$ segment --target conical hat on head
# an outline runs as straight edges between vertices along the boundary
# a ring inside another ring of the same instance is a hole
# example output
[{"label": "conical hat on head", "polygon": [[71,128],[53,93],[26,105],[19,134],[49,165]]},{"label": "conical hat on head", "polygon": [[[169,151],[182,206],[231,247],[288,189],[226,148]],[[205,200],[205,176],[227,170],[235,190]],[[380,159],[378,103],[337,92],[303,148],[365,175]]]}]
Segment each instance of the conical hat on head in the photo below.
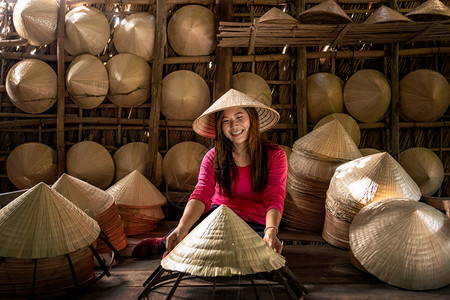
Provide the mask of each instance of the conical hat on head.
[{"label": "conical hat on head", "polygon": [[383,23],[404,22],[411,22],[413,21],[404,16],[400,13],[390,8],[383,5],[375,11],[372,15],[363,22],[363,24],[372,24]]},{"label": "conical hat on head", "polygon": [[298,15],[298,19],[301,23],[310,24],[340,24],[353,23],[352,19],[348,16],[342,8],[333,0],[327,0],[303,12]]},{"label": "conical hat on head", "polygon": [[259,20],[259,23],[270,23],[281,24],[279,23],[286,24],[294,24],[299,23],[298,20],[297,20],[288,14],[276,7],[273,7],[263,15],[261,17]]},{"label": "conical hat on head", "polygon": [[161,262],[161,266],[167,270],[177,271],[199,276],[215,277],[220,276],[246,275],[262,272],[268,272],[279,269],[285,265],[285,259],[271,248],[255,231],[230,209],[224,205],[221,205],[190,232]]},{"label": "conical hat on head", "polygon": [[398,199],[385,199],[366,206],[357,214],[350,226],[350,244],[352,252],[356,258],[366,270],[388,284],[411,290],[423,290],[436,289],[450,284],[450,219],[434,208],[426,204],[417,201]]},{"label": "conical hat on head", "polygon": [[410,12],[405,15],[415,21],[431,21],[446,20],[450,18],[450,8],[445,5],[445,4],[438,0],[428,0]]},{"label": "conical hat on head", "polygon": [[17,198],[0,210],[0,250],[0,257],[6,257],[30,259],[53,257],[70,253],[92,244],[97,238],[100,232],[97,222],[90,217],[63,196],[43,183],[39,183]]},{"label": "conical hat on head", "polygon": [[131,206],[135,208],[141,207],[144,208],[160,206],[166,203],[166,199],[156,187],[145,177],[139,171],[135,170],[107,189],[107,192],[114,196],[114,198],[118,206]]},{"label": "conical hat on head", "polygon": [[260,126],[260,131],[263,132],[271,128],[279,121],[280,117],[277,111],[248,96],[245,94],[234,89],[230,89],[215,102],[199,117],[193,122],[193,129],[198,134],[208,138],[215,138],[215,113],[229,108],[244,107],[251,107],[255,108],[259,116]]},{"label": "conical hat on head", "polygon": [[64,173],[52,186],[52,188],[69,200],[91,217],[94,218],[102,213],[115,203],[113,196],[102,190],[82,180]]}]

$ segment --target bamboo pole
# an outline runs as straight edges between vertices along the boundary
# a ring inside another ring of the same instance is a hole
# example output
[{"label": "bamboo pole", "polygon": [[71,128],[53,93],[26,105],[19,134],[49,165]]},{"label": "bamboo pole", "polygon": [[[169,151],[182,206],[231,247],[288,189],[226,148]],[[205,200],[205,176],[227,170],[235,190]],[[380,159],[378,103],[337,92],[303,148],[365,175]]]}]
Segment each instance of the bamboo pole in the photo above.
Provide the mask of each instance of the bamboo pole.
[{"label": "bamboo pole", "polygon": [[65,77],[64,45],[65,37],[65,22],[66,0],[60,0],[60,5],[58,13],[57,45],[57,118],[57,130],[56,135],[57,145],[56,149],[57,155],[57,172],[59,178],[65,171],[65,144],[64,127],[65,93],[66,93],[64,76]]},{"label": "bamboo pole", "polygon": [[398,160],[400,151],[400,127],[399,122],[400,116],[399,87],[399,58],[398,54],[399,48],[399,43],[395,43],[391,45],[392,49],[391,62],[391,122],[392,126],[391,133],[391,137],[392,155],[394,159]]},{"label": "bamboo pole", "polygon": [[153,182],[156,177],[156,166],[158,150],[160,111],[162,78],[165,43],[166,39],[165,39],[167,15],[166,0],[157,0],[156,25],[156,32],[154,53],[155,53],[152,66],[151,103],[151,107],[149,121],[148,157],[149,165],[147,177]]},{"label": "bamboo pole", "polygon": [[[307,54],[306,47],[301,47],[297,49],[296,56],[296,95],[297,117],[298,134],[297,139],[307,134],[308,130],[307,125],[307,95],[306,91],[307,63]],[[296,13],[297,15],[305,10],[305,0],[296,0]]]}]

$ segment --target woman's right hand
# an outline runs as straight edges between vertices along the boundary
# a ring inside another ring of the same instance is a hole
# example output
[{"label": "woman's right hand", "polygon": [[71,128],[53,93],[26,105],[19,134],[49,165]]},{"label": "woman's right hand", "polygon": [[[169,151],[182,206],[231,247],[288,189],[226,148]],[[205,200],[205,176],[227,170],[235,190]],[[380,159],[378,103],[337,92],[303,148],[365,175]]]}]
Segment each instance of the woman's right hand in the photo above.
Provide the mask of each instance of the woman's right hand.
[{"label": "woman's right hand", "polygon": [[166,239],[166,250],[169,252],[179,243],[185,238],[188,233],[188,229],[185,228],[181,226],[177,226],[172,232]]}]

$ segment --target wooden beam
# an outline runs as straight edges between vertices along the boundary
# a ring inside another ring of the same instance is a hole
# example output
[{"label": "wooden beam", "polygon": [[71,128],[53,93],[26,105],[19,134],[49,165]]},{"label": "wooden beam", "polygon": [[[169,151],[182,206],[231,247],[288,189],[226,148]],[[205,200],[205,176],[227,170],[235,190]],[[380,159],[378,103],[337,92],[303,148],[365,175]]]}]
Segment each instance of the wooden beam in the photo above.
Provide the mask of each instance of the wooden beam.
[{"label": "wooden beam", "polygon": [[[307,120],[307,93],[306,89],[307,65],[307,54],[306,47],[298,47],[296,54],[296,97],[295,96],[297,111],[297,118],[298,134],[297,138],[300,138],[308,133]],[[305,10],[305,0],[295,0],[296,8],[296,15],[297,15]]]},{"label": "wooden beam", "polygon": [[58,12],[57,44],[57,113],[56,136],[56,140],[57,144],[56,148],[57,158],[57,172],[59,178],[65,171],[65,137],[64,130],[65,96],[66,92],[65,83],[65,68],[64,53],[65,31],[66,0],[60,0],[60,6]]},{"label": "wooden beam", "polygon": [[399,58],[398,54],[399,50],[399,43],[395,43],[391,45],[392,49],[391,62],[391,119],[392,117],[391,135],[392,157],[398,160],[399,155],[400,151],[400,126],[399,122],[400,116],[399,86]]}]

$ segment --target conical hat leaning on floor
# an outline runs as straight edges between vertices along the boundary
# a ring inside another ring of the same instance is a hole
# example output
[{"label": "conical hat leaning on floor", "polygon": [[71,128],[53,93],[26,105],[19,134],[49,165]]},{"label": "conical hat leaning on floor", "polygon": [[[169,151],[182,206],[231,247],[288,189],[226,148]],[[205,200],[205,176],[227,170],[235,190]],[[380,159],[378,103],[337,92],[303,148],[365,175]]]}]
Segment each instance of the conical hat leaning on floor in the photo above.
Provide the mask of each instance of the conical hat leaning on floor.
[{"label": "conical hat leaning on floor", "polygon": [[167,270],[177,271],[199,276],[215,277],[220,276],[246,275],[262,272],[268,272],[279,269],[285,265],[285,259],[271,248],[258,234],[230,209],[224,205],[221,205],[190,232],[161,262],[161,266]]}]

